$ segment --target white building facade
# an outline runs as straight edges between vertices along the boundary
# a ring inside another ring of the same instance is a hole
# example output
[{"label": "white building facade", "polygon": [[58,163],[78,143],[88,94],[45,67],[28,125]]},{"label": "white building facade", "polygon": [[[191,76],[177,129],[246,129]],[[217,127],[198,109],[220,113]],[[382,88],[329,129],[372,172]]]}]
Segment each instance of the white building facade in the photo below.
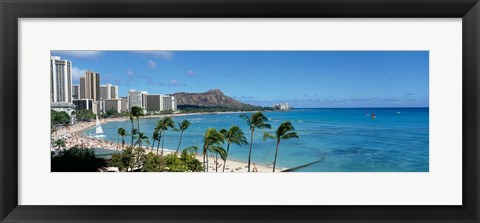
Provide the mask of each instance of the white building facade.
[{"label": "white building facade", "polygon": [[107,100],[108,99],[117,99],[118,97],[118,86],[109,84],[105,84],[107,85],[101,85],[100,88],[100,98]]},{"label": "white building facade", "polygon": [[128,107],[130,111],[133,106],[143,107],[145,109],[147,108],[145,107],[144,106],[143,99],[143,95],[141,91],[131,90],[129,90],[128,95]]},{"label": "white building facade", "polygon": [[51,76],[50,74],[51,84],[51,102],[59,102],[72,103],[72,62],[67,60],[63,60],[57,56],[52,56],[50,60]]}]

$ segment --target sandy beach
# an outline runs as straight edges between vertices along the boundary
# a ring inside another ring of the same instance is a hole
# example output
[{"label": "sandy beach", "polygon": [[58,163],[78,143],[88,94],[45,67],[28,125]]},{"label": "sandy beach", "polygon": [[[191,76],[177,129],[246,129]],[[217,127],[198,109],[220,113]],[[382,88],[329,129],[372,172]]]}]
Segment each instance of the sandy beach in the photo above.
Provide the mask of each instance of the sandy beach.
[{"label": "sandy beach", "polygon": [[[62,127],[56,130],[52,135],[52,142],[62,138],[66,141],[65,146],[68,149],[76,145],[87,148],[100,148],[119,151],[122,150],[121,144],[119,144],[100,139],[88,137],[82,133],[88,129],[95,126],[95,121],[88,122],[80,122],[66,127]],[[225,168],[225,172],[248,172],[248,163],[231,160],[227,160]],[[207,113],[188,113],[165,115],[147,116],[142,118],[160,118],[166,116],[179,116],[203,114],[212,114],[243,113],[241,112],[211,112]],[[257,172],[272,172],[272,167],[251,163],[251,170]],[[210,154],[208,161],[208,172],[212,172],[215,173],[216,168],[215,157]],[[100,119],[100,123],[105,123],[123,121],[129,120],[128,116],[119,118]],[[223,168],[223,161],[219,157],[217,167],[218,172],[222,172]],[[203,160],[201,153],[197,153],[196,158],[202,162]],[[175,150],[164,149],[164,154],[168,154]],[[146,153],[151,152],[151,147],[149,148],[144,146]],[[276,172],[283,170],[278,166]],[[109,168],[109,170],[115,171],[116,168]],[[52,145],[51,150],[56,150]],[[152,151],[156,154],[156,149]]]}]

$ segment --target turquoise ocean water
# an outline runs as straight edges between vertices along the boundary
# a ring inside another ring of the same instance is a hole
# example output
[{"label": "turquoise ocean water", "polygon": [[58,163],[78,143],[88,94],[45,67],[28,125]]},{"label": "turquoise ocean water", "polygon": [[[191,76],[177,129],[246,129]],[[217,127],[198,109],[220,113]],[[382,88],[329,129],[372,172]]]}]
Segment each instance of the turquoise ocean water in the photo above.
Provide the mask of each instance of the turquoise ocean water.
[{"label": "turquoise ocean water", "polygon": [[[265,131],[274,132],[281,122],[290,120],[301,138],[282,141],[279,150],[277,165],[283,168],[290,168],[321,160],[319,163],[295,170],[299,172],[429,172],[429,108],[332,108],[330,109],[297,109],[285,112],[264,112],[272,126],[270,130],[256,130],[253,143],[252,158],[253,163],[268,165],[273,162],[275,150],[275,140],[262,141],[262,136]],[[237,125],[242,128],[249,141],[250,131],[244,120],[240,118],[238,113],[216,114],[193,115],[174,117],[175,123],[187,119],[193,124],[184,133],[181,148],[193,145],[201,147],[204,131],[210,127],[219,129]],[[105,140],[117,142],[118,138],[117,129],[122,127],[130,131],[131,125],[129,121],[108,123],[102,125],[104,131],[107,136]],[[249,145],[242,147],[231,145],[229,159],[247,162]],[[140,128],[142,132],[147,132],[150,139],[158,118],[140,119]],[[180,132],[168,131],[165,140],[165,148],[177,149]],[[85,134],[92,134],[96,130],[92,129],[87,130]],[[370,117],[371,112],[375,112],[376,120]],[[126,143],[130,143],[130,137],[126,136]]]}]

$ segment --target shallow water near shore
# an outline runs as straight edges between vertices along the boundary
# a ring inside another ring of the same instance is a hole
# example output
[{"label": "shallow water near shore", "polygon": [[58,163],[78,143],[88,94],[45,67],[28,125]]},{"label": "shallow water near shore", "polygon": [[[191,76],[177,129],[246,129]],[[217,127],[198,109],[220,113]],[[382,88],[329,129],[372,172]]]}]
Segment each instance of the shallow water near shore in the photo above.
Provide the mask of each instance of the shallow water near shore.
[{"label": "shallow water near shore", "polygon": [[[272,126],[271,130],[257,129],[254,136],[252,155],[252,163],[264,165],[270,165],[273,161],[275,153],[275,140],[262,141],[262,136],[265,131],[273,133],[280,124],[285,121],[291,121],[300,137],[299,139],[293,139],[282,141],[279,148],[277,165],[286,168],[290,168],[321,160],[320,162],[294,170],[298,172],[429,172],[429,108],[336,108],[334,109],[297,109],[285,112],[264,112]],[[203,135],[206,129],[211,127],[219,129],[237,125],[242,128],[248,140],[250,140],[250,131],[245,121],[239,118],[239,113],[229,113],[225,114],[204,114],[173,117],[176,124],[187,118],[192,124],[184,133],[180,149],[193,145],[201,147]],[[105,140],[116,142],[122,141],[117,134],[118,128],[123,127],[129,132],[131,128],[130,120],[101,124],[106,135]],[[240,147],[236,145],[230,145],[229,159],[247,162],[249,146]],[[181,132],[167,131],[164,148],[177,149]],[[158,118],[140,119],[140,131],[145,132],[150,139]],[[85,134],[92,134],[96,130],[92,128],[85,131]],[[131,137],[125,136],[126,145],[131,143]],[[370,118],[374,111],[376,119]],[[135,129],[138,124],[134,121]]]}]

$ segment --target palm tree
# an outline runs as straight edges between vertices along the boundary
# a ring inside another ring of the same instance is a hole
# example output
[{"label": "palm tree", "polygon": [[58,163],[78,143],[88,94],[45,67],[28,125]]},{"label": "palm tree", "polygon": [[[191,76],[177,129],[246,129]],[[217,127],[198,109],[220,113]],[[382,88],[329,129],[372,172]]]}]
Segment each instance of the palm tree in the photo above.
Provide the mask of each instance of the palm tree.
[{"label": "palm tree", "polygon": [[128,135],[127,134],[127,131],[123,128],[119,128],[117,132],[120,137],[121,135],[122,143],[122,148],[123,148],[125,143],[124,136]]},{"label": "palm tree", "polygon": [[269,119],[265,116],[264,116],[262,112],[255,112],[249,115],[245,114],[241,114],[240,117],[244,119],[247,123],[251,131],[250,146],[249,154],[248,159],[248,172],[250,172],[251,156],[254,132],[256,128],[261,129],[266,128],[270,129],[271,125],[266,123]]},{"label": "palm tree", "polygon": [[224,149],[216,145],[224,142],[224,138],[223,135],[214,128],[208,128],[205,132],[204,136],[203,153],[203,164],[204,172],[208,172],[208,152],[211,151],[211,152],[215,151],[219,153],[222,153],[226,155],[226,153]]},{"label": "palm tree", "polygon": [[168,128],[174,129],[175,127],[175,123],[172,118],[167,116],[168,117],[164,117],[161,121],[161,129],[163,133],[162,138],[162,150],[161,155],[163,155],[164,143],[165,138],[166,130],[168,130]]},{"label": "palm tree", "polygon": [[196,146],[191,146],[187,147],[182,150],[182,154],[191,154],[189,153],[194,154],[194,153],[196,154],[198,150],[198,147]]},{"label": "palm tree", "polygon": [[140,132],[139,134],[138,132],[138,138],[135,144],[138,145],[139,145],[140,148],[142,148],[142,144],[145,142],[147,145],[150,144],[148,136],[145,134]]},{"label": "palm tree", "polygon": [[224,137],[227,142],[227,147],[226,154],[227,156],[224,161],[223,168],[223,172],[225,171],[226,159],[227,161],[229,150],[230,144],[235,144],[239,146],[246,145],[248,144],[247,140],[243,132],[240,127],[236,126],[232,126],[228,131],[225,129],[221,129],[220,131],[224,136]]},{"label": "palm tree", "polygon": [[183,133],[191,124],[188,120],[184,120],[180,123],[179,124],[179,129],[181,132],[181,133],[178,146],[176,152],[177,153],[178,153],[181,143],[183,135]]},{"label": "palm tree", "polygon": [[131,113],[133,117],[136,117],[137,121],[137,128],[138,132],[140,132],[139,121],[139,117],[144,115],[144,109],[141,107],[137,106],[133,106],[131,109]]},{"label": "palm tree", "polygon": [[263,136],[263,140],[265,140],[268,138],[276,139],[276,149],[275,156],[273,164],[273,172],[275,172],[276,163],[278,152],[279,145],[281,140],[285,140],[293,138],[297,138],[299,137],[297,133],[293,131],[296,129],[293,126],[290,121],[284,121],[278,128],[275,135],[273,135],[267,132],[265,132]]},{"label": "palm tree", "polygon": [[59,150],[65,147],[66,145],[66,143],[64,139],[60,139],[56,140],[53,142],[54,148],[55,146],[58,147],[58,151]]},{"label": "palm tree", "polygon": [[214,153],[215,153],[215,171],[218,172],[218,155],[220,155],[222,160],[223,160],[225,164],[225,162],[227,158],[227,154],[225,150],[221,147],[220,143],[217,143],[217,146],[213,147],[210,148],[210,151]]},{"label": "palm tree", "polygon": [[153,132],[152,139],[153,140],[152,143],[152,148],[151,150],[153,151],[155,143],[156,140],[160,138],[159,135],[159,129],[157,128],[155,128]]},{"label": "palm tree", "polygon": [[133,144],[135,132],[133,121],[133,116],[131,112],[129,115],[129,116],[132,128],[131,126],[131,145],[133,148]]},{"label": "palm tree", "polygon": [[159,132],[158,133],[158,135],[156,139],[158,141],[157,144],[157,150],[156,154],[158,155],[159,148],[162,136],[163,128],[163,119],[159,119],[157,122],[156,126],[155,127],[155,131]]}]

